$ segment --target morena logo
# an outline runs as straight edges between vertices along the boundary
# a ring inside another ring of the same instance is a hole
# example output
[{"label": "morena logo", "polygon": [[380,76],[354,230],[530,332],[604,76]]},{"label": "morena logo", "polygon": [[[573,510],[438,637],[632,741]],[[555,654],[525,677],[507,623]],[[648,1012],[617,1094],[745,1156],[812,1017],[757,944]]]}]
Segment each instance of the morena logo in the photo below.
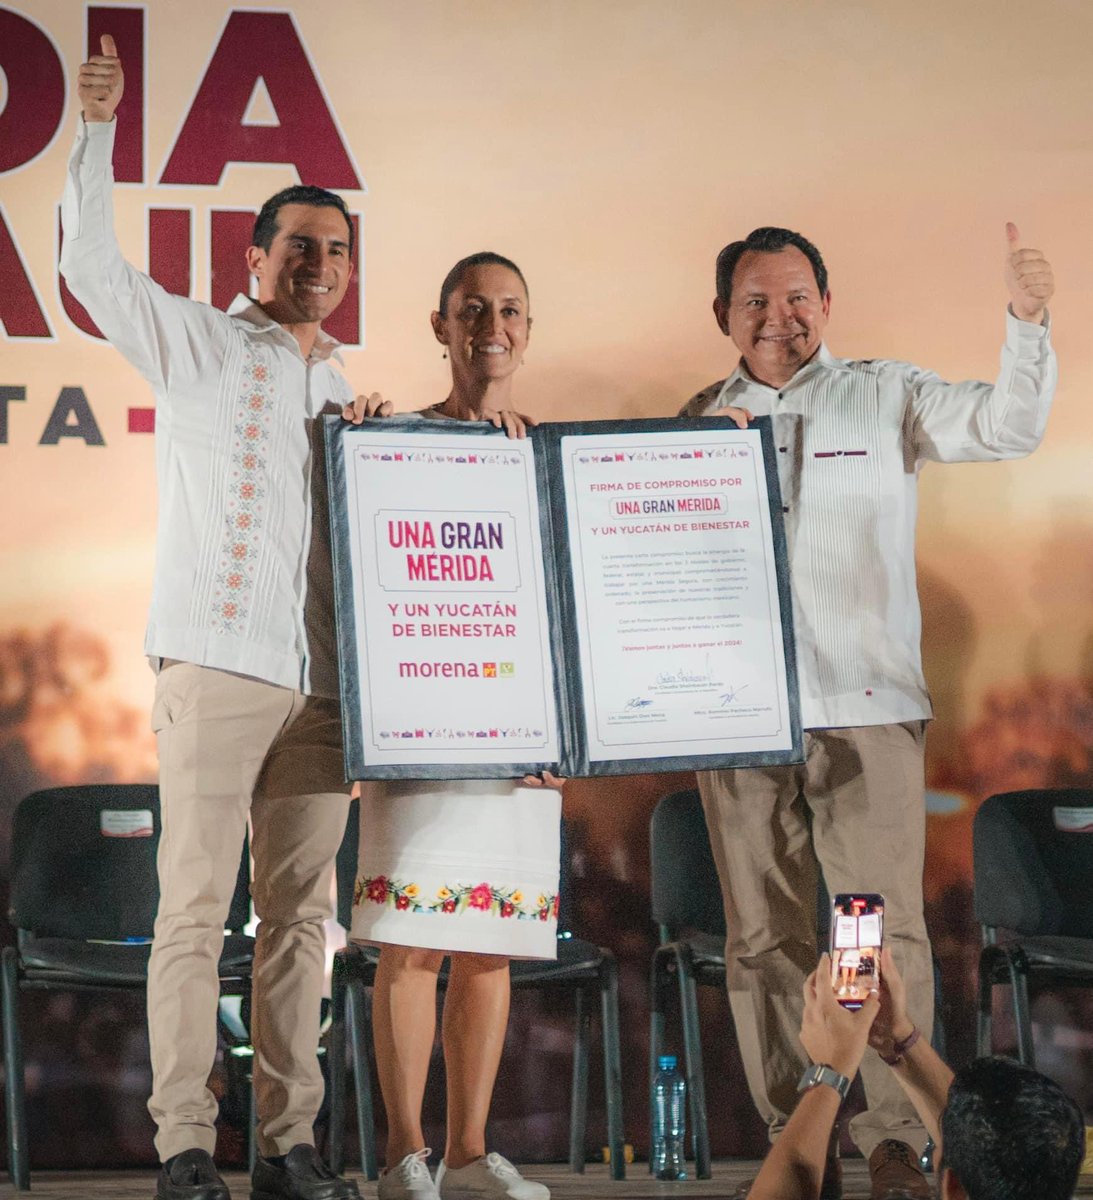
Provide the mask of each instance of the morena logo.
[{"label": "morena logo", "polygon": [[483,678],[487,679],[510,678],[515,677],[515,664],[511,662],[500,662],[418,661],[403,661],[398,663],[399,677],[404,678]]}]

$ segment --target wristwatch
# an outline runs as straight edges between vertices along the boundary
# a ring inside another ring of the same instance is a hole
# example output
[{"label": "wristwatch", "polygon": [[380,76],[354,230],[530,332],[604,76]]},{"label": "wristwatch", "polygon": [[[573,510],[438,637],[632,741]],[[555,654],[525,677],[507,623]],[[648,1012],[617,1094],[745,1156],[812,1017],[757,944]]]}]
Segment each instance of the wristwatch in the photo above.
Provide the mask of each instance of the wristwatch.
[{"label": "wristwatch", "polygon": [[841,1099],[845,1100],[848,1094],[852,1083],[851,1079],[839,1073],[827,1064],[813,1064],[806,1069],[802,1076],[798,1086],[798,1092],[804,1092],[818,1085],[827,1085],[837,1091]]}]

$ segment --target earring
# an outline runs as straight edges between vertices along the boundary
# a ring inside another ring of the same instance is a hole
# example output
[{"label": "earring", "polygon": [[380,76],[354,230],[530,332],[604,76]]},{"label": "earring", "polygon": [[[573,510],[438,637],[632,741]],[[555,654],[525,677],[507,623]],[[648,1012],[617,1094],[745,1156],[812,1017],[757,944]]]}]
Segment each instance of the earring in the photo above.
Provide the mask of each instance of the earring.
[{"label": "earring", "polygon": [[448,357],[448,353],[446,348],[442,354],[442,359],[446,361]]}]

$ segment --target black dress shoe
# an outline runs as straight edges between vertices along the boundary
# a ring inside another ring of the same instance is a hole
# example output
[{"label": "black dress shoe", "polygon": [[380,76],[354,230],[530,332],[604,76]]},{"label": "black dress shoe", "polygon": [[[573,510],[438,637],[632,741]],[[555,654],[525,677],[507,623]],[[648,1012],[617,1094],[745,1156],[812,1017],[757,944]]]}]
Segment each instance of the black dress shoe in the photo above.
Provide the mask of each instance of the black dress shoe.
[{"label": "black dress shoe", "polygon": [[193,1148],[170,1158],[170,1169],[165,1165],[161,1170],[157,1181],[156,1200],[230,1200],[230,1193],[217,1171],[211,1156],[202,1149]]},{"label": "black dress shoe", "polygon": [[299,1143],[284,1157],[283,1166],[259,1157],[252,1176],[251,1200],[360,1200],[358,1188],[354,1182],[342,1179],[332,1173],[313,1146]]}]

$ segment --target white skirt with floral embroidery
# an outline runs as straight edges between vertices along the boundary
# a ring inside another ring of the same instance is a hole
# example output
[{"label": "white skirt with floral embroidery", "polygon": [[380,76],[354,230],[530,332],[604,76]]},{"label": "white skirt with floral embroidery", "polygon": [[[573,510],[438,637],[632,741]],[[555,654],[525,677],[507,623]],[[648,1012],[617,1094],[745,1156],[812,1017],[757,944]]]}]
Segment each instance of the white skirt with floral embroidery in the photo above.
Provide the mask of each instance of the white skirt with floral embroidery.
[{"label": "white skirt with floral embroidery", "polygon": [[358,941],[501,955],[516,958],[555,958],[558,911],[560,794],[556,789],[525,787],[513,781],[402,781],[363,786],[360,810],[360,852],[350,937]]}]

